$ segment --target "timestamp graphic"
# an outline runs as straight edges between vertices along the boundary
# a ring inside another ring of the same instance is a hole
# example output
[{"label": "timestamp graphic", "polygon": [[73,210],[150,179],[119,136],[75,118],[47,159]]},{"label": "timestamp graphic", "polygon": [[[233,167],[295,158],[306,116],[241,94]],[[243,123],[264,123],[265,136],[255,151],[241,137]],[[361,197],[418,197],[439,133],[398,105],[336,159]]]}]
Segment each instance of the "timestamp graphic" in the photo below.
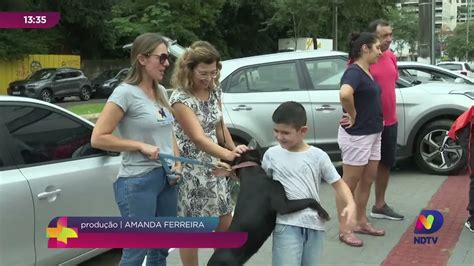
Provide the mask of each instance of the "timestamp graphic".
[{"label": "timestamp graphic", "polygon": [[10,29],[33,28],[51,28],[58,24],[60,19],[60,12],[0,12],[0,28],[5,29]]}]

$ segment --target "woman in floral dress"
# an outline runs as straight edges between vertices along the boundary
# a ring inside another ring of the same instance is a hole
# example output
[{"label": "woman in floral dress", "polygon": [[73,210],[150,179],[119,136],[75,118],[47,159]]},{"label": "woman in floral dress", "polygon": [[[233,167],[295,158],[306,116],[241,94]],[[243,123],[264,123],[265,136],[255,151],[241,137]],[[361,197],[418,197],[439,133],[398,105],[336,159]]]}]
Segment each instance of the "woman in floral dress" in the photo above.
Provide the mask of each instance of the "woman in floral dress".
[{"label": "woman in floral dress", "polygon": [[[171,96],[170,100],[176,120],[175,131],[181,156],[194,159],[208,163],[217,164],[220,158],[231,162],[248,148],[244,145],[235,146],[231,136],[222,119],[221,92],[218,79],[221,66],[219,53],[210,43],[202,41],[197,41],[190,46],[178,60],[173,74],[172,83],[175,89]],[[232,219],[231,213],[232,209],[230,193],[226,178],[214,176],[212,169],[190,164],[183,164],[183,180],[178,186],[178,216],[192,217],[201,216],[219,216],[219,224],[215,231],[227,231]],[[180,254],[183,265],[198,266],[198,249],[181,249]],[[218,143],[222,143],[224,147],[220,147]]]}]

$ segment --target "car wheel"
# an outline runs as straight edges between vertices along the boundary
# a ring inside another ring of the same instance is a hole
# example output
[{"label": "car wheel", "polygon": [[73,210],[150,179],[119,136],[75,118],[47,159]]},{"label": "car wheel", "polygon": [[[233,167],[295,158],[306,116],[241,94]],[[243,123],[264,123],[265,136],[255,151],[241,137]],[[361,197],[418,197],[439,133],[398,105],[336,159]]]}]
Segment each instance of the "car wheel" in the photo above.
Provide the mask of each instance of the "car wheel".
[{"label": "car wheel", "polygon": [[90,88],[86,87],[82,87],[81,90],[80,95],[80,99],[83,101],[87,101],[91,99],[91,92]]},{"label": "car wheel", "polygon": [[429,173],[441,175],[447,175],[456,173],[465,166],[467,155],[462,149],[459,143],[449,138],[447,134],[453,122],[450,120],[439,120],[430,123],[423,128],[417,138],[415,150],[415,162],[421,169]]},{"label": "car wheel", "polygon": [[54,101],[53,95],[52,94],[50,90],[48,89],[43,89],[40,94],[41,99],[46,102],[51,103]]}]

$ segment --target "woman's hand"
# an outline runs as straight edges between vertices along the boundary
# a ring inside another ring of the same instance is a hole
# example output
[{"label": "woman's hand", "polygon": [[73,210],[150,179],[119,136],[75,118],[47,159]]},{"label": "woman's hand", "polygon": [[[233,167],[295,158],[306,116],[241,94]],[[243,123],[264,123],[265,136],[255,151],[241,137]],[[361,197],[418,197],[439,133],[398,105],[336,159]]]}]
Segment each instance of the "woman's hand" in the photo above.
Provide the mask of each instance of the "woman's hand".
[{"label": "woman's hand", "polygon": [[172,180],[172,183],[171,181],[170,185],[174,185],[180,183],[182,178],[182,164],[180,163],[175,163],[173,167],[171,169],[171,174],[176,176],[176,179]]},{"label": "woman's hand", "polygon": [[250,149],[245,145],[239,145],[235,147],[233,151],[235,153],[241,154],[247,151],[248,150]]},{"label": "woman's hand", "polygon": [[224,160],[231,162],[233,161],[243,153],[248,150],[249,150],[247,146],[245,145],[238,145],[231,151],[229,151],[227,157],[222,159],[226,159]]},{"label": "woman's hand", "polygon": [[228,164],[224,162],[220,161],[217,164],[217,165],[213,170],[212,174],[215,176],[221,176],[219,177],[230,176],[232,173],[232,167]]},{"label": "woman's hand", "polygon": [[344,128],[350,128],[354,126],[355,122],[355,113],[353,118],[350,114],[346,113],[344,113],[342,118],[340,120],[340,125]]},{"label": "woman's hand", "polygon": [[176,165],[175,163],[171,169],[172,172],[181,173],[182,173],[182,170],[183,168],[181,163],[176,163]]},{"label": "woman's hand", "polygon": [[143,142],[140,146],[139,151],[145,155],[151,160],[157,160],[159,156],[159,148],[156,146],[144,143]]}]

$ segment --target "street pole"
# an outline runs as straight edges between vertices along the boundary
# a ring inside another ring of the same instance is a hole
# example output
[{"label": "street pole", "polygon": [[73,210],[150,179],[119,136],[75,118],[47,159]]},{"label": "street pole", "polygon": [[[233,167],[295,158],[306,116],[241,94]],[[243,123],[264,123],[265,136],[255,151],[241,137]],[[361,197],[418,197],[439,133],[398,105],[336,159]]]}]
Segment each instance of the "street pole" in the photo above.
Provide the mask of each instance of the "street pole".
[{"label": "street pole", "polygon": [[333,50],[336,51],[338,50],[338,25],[337,21],[338,11],[338,6],[337,2],[334,3],[333,14]]},{"label": "street pole", "polygon": [[338,49],[338,6],[343,3],[344,0],[332,0],[333,6],[333,50],[337,51]]},{"label": "street pole", "polygon": [[433,16],[433,0],[419,0],[418,6],[419,12],[418,11],[419,16],[418,27],[419,31],[418,36],[418,55],[417,62],[429,63],[428,64],[433,62],[432,50],[433,44],[433,31],[434,27],[433,22],[434,21]]},{"label": "street pole", "polygon": [[470,4],[471,0],[467,0],[467,6],[466,23],[467,23],[466,28],[466,45],[465,60],[468,61],[469,61],[468,56],[468,51],[467,47],[469,46],[469,28],[470,20],[469,22],[470,14]]},{"label": "street pole", "polygon": [[436,64],[435,55],[435,4],[436,0],[432,0],[431,7],[431,34],[432,32],[431,39],[431,60],[431,64],[434,65]]}]

